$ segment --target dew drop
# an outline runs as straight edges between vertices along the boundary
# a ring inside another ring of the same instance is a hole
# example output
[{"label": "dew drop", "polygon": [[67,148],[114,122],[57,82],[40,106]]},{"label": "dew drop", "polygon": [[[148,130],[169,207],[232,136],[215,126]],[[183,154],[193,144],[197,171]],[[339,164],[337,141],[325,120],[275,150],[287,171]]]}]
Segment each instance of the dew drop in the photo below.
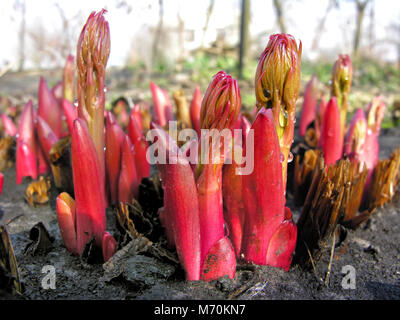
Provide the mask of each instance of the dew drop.
[{"label": "dew drop", "polygon": [[288,163],[292,162],[294,157],[292,153],[290,152],[288,156],[288,160],[287,161]]},{"label": "dew drop", "polygon": [[282,152],[280,155],[280,163],[283,163],[285,158]]},{"label": "dew drop", "polygon": [[285,111],[283,107],[281,107],[280,112],[278,117],[279,125],[282,127],[286,127],[288,120],[289,116],[287,112]]}]

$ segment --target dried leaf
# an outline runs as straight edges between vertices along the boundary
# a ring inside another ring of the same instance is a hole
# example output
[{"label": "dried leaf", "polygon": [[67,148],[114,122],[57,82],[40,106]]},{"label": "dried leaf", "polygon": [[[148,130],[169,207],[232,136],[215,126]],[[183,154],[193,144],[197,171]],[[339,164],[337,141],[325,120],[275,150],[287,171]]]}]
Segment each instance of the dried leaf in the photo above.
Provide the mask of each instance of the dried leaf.
[{"label": "dried leaf", "polygon": [[50,150],[49,155],[54,182],[57,189],[61,192],[67,192],[72,196],[74,195],[74,191],[72,175],[71,158],[71,151],[70,147],[71,143],[71,137],[69,136],[59,140]]},{"label": "dried leaf", "polygon": [[296,206],[301,206],[304,202],[311,184],[312,180],[313,173],[319,161],[320,155],[320,150],[314,149],[310,149],[305,152],[303,157],[299,156],[296,156],[294,172],[294,198]]},{"label": "dried leaf", "polygon": [[382,160],[379,161],[374,170],[372,181],[369,192],[367,197],[368,201],[366,206],[369,210],[379,206],[382,207],[386,202],[391,200],[395,194],[400,181],[400,148],[397,148],[390,156],[388,159]]},{"label": "dried leaf", "polygon": [[317,147],[318,141],[318,139],[316,131],[313,127],[309,127],[306,131],[304,137],[304,139],[306,143],[309,147],[313,148]]},{"label": "dried leaf", "polygon": [[344,193],[343,200],[341,208],[343,218],[341,224],[347,227],[354,229],[364,222],[369,218],[373,211],[374,210],[368,210],[358,213],[362,199],[365,186],[368,174],[368,169],[360,164],[356,162],[350,162],[349,169],[345,172],[348,176],[347,181],[344,187]]},{"label": "dried leaf", "polygon": [[0,138],[0,171],[3,171],[11,167],[12,167],[14,161],[15,155],[15,139],[12,138],[14,137],[8,136],[4,136],[6,137]]},{"label": "dried leaf", "polygon": [[122,201],[119,205],[119,207],[115,209],[115,211],[119,225],[124,231],[131,235],[132,238],[135,239],[139,238],[140,236],[139,232],[136,230],[135,225],[131,219],[130,216],[130,212],[129,207],[127,203],[122,203]]},{"label": "dried leaf", "polygon": [[25,247],[24,254],[40,255],[44,255],[51,251],[52,247],[52,243],[54,239],[49,233],[41,221],[31,228],[29,235],[29,239],[32,241]]},{"label": "dried leaf", "polygon": [[11,240],[5,227],[0,224],[0,287],[7,290],[14,294],[21,294],[23,289],[20,280],[17,261],[14,252]]},{"label": "dried leaf", "polygon": [[50,178],[41,176],[40,179],[29,184],[26,190],[25,195],[25,199],[28,203],[29,205],[34,207],[47,204],[49,200],[49,193],[51,185]]}]

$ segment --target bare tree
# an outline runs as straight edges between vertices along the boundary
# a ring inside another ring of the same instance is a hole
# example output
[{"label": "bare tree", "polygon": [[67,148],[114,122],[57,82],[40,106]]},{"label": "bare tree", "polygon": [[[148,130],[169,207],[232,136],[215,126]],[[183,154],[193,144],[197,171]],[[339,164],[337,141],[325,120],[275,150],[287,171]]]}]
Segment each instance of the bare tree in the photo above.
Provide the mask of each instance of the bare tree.
[{"label": "bare tree", "polygon": [[243,70],[246,64],[248,55],[249,43],[249,31],[250,9],[250,0],[242,0],[241,9],[241,14],[240,33],[239,56],[239,64],[238,68],[239,78],[242,79],[243,77]]},{"label": "bare tree", "polygon": [[37,70],[42,68],[43,61],[48,58],[52,62],[55,58],[54,53],[48,49],[49,45],[49,41],[48,36],[44,27],[41,20],[39,20],[34,24],[35,28],[29,28],[28,35],[32,41],[32,51],[31,49],[30,59]]},{"label": "bare tree", "polygon": [[184,46],[184,35],[185,29],[184,24],[184,20],[181,15],[179,8],[177,14],[178,26],[178,30],[177,28],[178,34],[179,45],[180,51],[179,62],[183,62],[185,53]]},{"label": "bare tree", "polygon": [[209,21],[213,11],[215,1],[214,0],[210,0],[206,15],[206,19],[205,24],[203,28],[203,32],[201,44],[201,49],[205,48],[204,47],[204,43],[206,34],[208,29]]},{"label": "bare tree", "polygon": [[394,45],[397,51],[397,68],[400,69],[400,23],[391,23],[388,27],[388,34],[390,34],[390,36],[386,37],[387,38],[383,41],[391,44]]},{"label": "bare tree", "polygon": [[55,7],[60,15],[61,24],[52,28],[47,27],[42,19],[38,18],[33,23],[29,23],[26,32],[30,39],[29,44],[31,45],[29,57],[35,68],[50,67],[59,67],[64,65],[67,56],[74,53],[77,39],[75,36],[79,34],[78,32],[83,23],[83,17],[80,10],[72,17],[66,15],[62,7],[55,3]]},{"label": "bare tree", "polygon": [[373,0],[372,1],[370,6],[369,19],[369,27],[368,34],[369,46],[368,44],[369,53],[372,55],[374,51],[375,43],[375,4]]},{"label": "bare tree", "polygon": [[15,0],[14,4],[14,8],[15,10],[20,12],[21,16],[19,29],[18,34],[19,47],[18,50],[18,71],[22,71],[24,69],[25,59],[25,46],[26,24],[26,9],[25,0]]},{"label": "bare tree", "polygon": [[365,14],[365,10],[370,0],[355,0],[356,8],[356,26],[353,44],[353,56],[356,57],[358,56],[358,52],[360,44],[362,33],[362,25],[364,18]]},{"label": "bare tree", "polygon": [[159,57],[159,45],[161,38],[163,26],[164,6],[163,0],[159,0],[159,20],[155,33],[153,41],[152,52],[152,65],[154,66],[155,63]]},{"label": "bare tree", "polygon": [[278,25],[281,33],[286,33],[287,31],[285,17],[283,11],[284,0],[273,0],[273,4],[275,9],[277,20]]},{"label": "bare tree", "polygon": [[316,51],[318,48],[320,39],[324,31],[325,27],[325,23],[329,14],[333,8],[338,8],[339,6],[338,0],[328,0],[328,4],[326,8],[325,12],[323,16],[320,20],[318,24],[312,44],[312,50]]},{"label": "bare tree", "polygon": [[70,28],[70,21],[66,16],[62,7],[57,3],[55,5],[59,13],[61,20],[61,27],[63,31],[60,35],[60,53],[63,58],[65,58],[71,53],[73,49],[72,48],[75,43],[71,44],[72,36]]}]

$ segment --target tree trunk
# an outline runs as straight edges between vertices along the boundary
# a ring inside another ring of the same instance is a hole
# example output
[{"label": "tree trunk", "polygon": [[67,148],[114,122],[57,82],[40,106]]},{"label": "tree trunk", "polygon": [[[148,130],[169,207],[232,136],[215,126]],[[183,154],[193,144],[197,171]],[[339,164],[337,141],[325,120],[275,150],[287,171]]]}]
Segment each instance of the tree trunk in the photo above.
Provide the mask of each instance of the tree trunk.
[{"label": "tree trunk", "polygon": [[239,68],[238,73],[240,79],[243,79],[243,70],[246,65],[248,56],[249,46],[249,31],[250,9],[250,0],[242,0],[241,16],[240,31],[239,57]]},{"label": "tree trunk", "polygon": [[356,3],[357,14],[355,35],[353,46],[353,54],[355,58],[358,57],[358,52],[361,38],[362,28],[362,24],[364,17],[365,13],[365,9],[369,1],[370,0],[363,0],[365,1],[357,0]]},{"label": "tree trunk", "polygon": [[22,71],[24,70],[25,58],[25,45],[26,25],[26,7],[25,0],[24,0],[20,2],[18,0],[17,5],[21,10],[21,20],[19,32],[18,36],[19,40],[18,64],[18,71]]},{"label": "tree trunk", "polygon": [[282,0],[273,0],[273,2],[277,18],[278,25],[281,33],[285,33],[287,32],[285,20],[283,13],[282,4]]},{"label": "tree trunk", "polygon": [[177,15],[178,25],[178,30],[177,28],[178,34],[178,40],[179,44],[180,52],[177,63],[177,67],[180,71],[183,66],[183,64],[185,57],[185,45],[184,47],[185,42],[184,35],[185,29],[184,24],[184,20],[181,16],[180,12],[179,10]]},{"label": "tree trunk", "polygon": [[159,0],[159,20],[157,28],[155,31],[155,34],[153,42],[152,55],[152,69],[159,57],[159,43],[161,39],[163,24],[163,19],[164,11],[163,0]]},{"label": "tree trunk", "polygon": [[312,43],[312,50],[316,51],[317,49],[318,51],[319,41],[325,28],[325,23],[327,19],[329,13],[334,6],[337,6],[337,0],[328,0],[328,5],[325,11],[324,15],[320,20],[317,27],[315,36]]},{"label": "tree trunk", "polygon": [[204,47],[205,36],[208,28],[209,20],[213,11],[213,7],[214,7],[215,0],[210,0],[209,6],[207,10],[206,16],[206,20],[205,24],[203,28],[203,33],[202,38],[201,45],[200,49],[202,50]]},{"label": "tree trunk", "polygon": [[369,54],[372,56],[374,52],[375,44],[375,5],[373,1],[372,0],[370,7],[370,15],[369,32],[368,36],[369,40]]}]

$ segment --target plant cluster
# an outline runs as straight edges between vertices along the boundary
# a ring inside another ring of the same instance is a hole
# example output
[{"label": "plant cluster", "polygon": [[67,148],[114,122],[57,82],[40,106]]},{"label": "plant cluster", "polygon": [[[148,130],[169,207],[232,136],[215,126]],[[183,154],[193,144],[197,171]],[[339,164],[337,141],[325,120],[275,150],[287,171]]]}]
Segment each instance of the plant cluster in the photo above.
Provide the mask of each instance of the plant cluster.
[{"label": "plant cluster", "polygon": [[[124,242],[106,231],[106,207],[113,208],[120,226],[132,237],[144,237],[136,226],[141,222],[151,230],[152,224],[141,205],[149,181],[157,181],[153,185],[163,204],[155,213],[163,228],[169,249],[175,249],[187,280],[213,280],[223,276],[234,277],[237,263],[268,265],[289,270],[295,253],[296,261],[308,261],[308,254],[314,255],[321,248],[321,244],[334,233],[338,224],[348,227],[356,227],[369,218],[375,208],[393,197],[399,182],[400,152],[396,151],[388,160],[379,160],[379,134],[385,106],[381,97],[375,97],[365,110],[359,108],[350,123],[346,123],[351,91],[353,68],[349,55],[340,55],[332,70],[330,98],[327,103],[319,89],[317,76],[313,76],[306,87],[299,129],[300,136],[304,137],[305,149],[293,155],[292,145],[295,136],[296,106],[299,95],[302,46],[289,34],[272,34],[258,62],[254,79],[256,103],[250,115],[243,112],[241,94],[237,80],[224,71],[217,72],[212,78],[203,97],[197,85],[190,104],[182,91],[174,92],[171,100],[168,92],[153,82],[149,82],[154,108],[144,102],[134,104],[129,98],[115,101],[110,111],[105,109],[106,95],[105,79],[107,62],[110,51],[110,33],[104,10],[90,14],[78,40],[76,58],[71,55],[66,62],[62,80],[50,90],[44,78],[40,79],[37,108],[28,100],[16,126],[11,116],[2,113],[3,136],[0,142],[1,160],[4,166],[11,161],[8,151],[15,140],[16,183],[20,184],[25,176],[35,180],[26,190],[27,203],[38,205],[46,202],[51,185],[44,175],[51,176],[58,191],[57,204],[58,223],[65,247],[73,254],[82,256],[91,246],[101,249],[104,261],[109,261]],[[296,204],[304,206],[297,225],[286,202],[286,189],[293,188]],[[4,179],[0,173],[0,192]],[[289,169],[294,163],[294,177]]]}]

